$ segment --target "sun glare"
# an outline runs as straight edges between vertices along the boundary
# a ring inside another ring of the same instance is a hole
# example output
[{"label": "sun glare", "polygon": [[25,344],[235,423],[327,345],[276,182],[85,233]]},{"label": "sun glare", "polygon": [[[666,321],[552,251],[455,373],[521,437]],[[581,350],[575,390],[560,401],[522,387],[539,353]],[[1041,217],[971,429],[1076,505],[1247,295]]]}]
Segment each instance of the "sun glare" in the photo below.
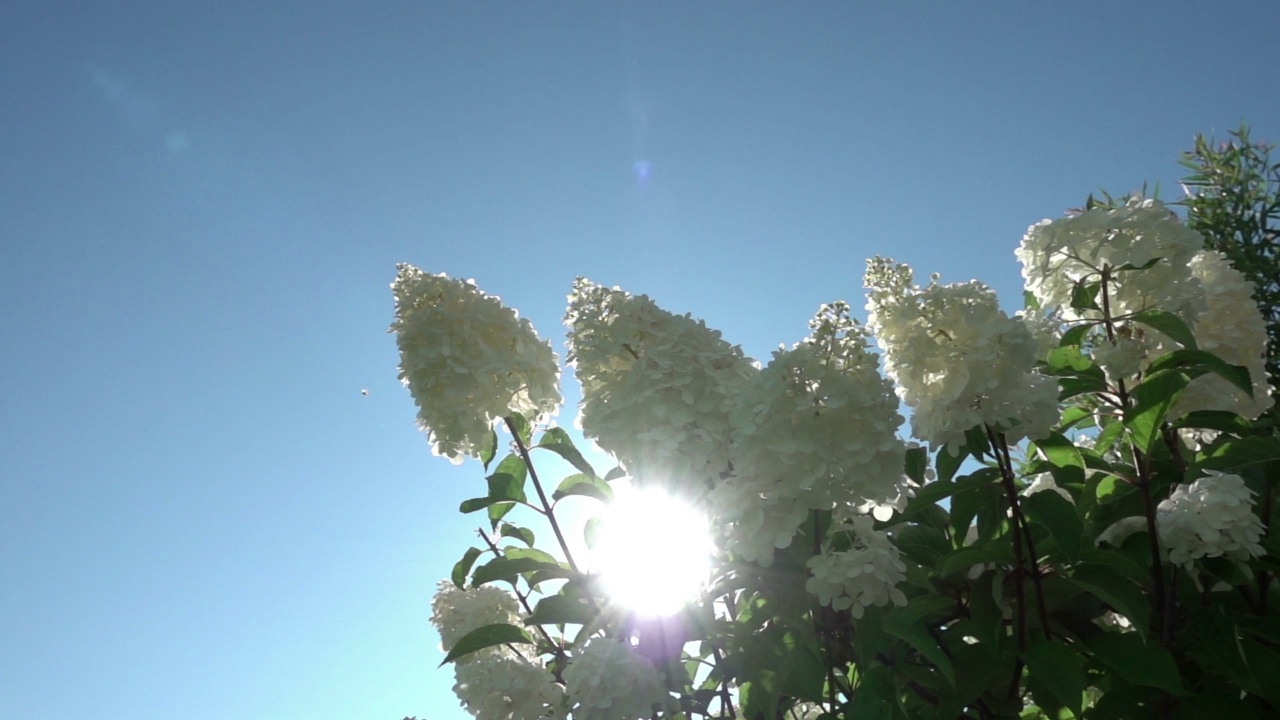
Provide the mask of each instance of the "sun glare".
[{"label": "sun glare", "polygon": [[600,573],[602,583],[615,602],[642,615],[655,616],[670,615],[697,597],[709,575],[712,546],[705,517],[683,502],[659,491],[633,489],[618,494],[602,519],[596,546],[592,554],[594,569]]}]

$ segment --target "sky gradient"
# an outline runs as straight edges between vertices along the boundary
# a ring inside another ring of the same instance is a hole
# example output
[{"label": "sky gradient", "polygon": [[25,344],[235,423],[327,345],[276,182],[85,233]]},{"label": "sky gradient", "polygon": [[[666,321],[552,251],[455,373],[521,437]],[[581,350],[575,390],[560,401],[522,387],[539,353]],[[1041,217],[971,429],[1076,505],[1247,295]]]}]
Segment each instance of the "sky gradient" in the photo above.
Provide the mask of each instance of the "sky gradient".
[{"label": "sky gradient", "polygon": [[1280,3],[1078,3],[408,3],[72,3],[16,1],[0,7],[0,601],[0,718],[93,718],[462,720],[429,618],[432,590],[473,538],[456,505],[484,487],[480,467],[435,459],[414,424],[414,403],[397,381],[389,286],[398,261],[475,280],[519,310],[562,352],[564,299],[575,275],[653,296],[664,308],[701,317],[756,358],[802,338],[818,304],[846,298],[862,318],[864,259],[883,254],[950,281],[985,280],[1016,310],[1022,287],[1013,252],[1028,224],[1060,214],[1102,188],[1120,194],[1157,181],[1166,200],[1179,199],[1177,158],[1198,132],[1221,137],[1247,120],[1260,140],[1280,141],[1280,97],[1274,90]]}]

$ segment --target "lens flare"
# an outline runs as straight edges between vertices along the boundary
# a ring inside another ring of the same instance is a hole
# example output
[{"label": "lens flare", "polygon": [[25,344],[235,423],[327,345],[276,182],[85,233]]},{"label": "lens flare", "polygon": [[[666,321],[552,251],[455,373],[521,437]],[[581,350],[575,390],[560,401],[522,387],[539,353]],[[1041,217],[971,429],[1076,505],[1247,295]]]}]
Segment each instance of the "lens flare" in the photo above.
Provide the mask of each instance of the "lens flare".
[{"label": "lens flare", "polygon": [[592,564],[613,601],[641,615],[654,616],[671,615],[696,598],[705,586],[710,570],[712,545],[705,516],[681,501],[657,490],[621,489],[602,519],[596,545],[592,553]]}]

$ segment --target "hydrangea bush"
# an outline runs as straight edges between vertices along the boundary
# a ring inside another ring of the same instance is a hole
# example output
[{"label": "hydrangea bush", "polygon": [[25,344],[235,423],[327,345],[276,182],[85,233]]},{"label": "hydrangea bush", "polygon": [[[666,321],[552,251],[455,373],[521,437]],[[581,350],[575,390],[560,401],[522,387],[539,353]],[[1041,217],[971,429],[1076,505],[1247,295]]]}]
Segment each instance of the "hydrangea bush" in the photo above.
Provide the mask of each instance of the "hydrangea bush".
[{"label": "hydrangea bush", "polygon": [[[482,495],[462,503],[462,513],[484,513],[478,546],[468,549],[437,593],[432,610],[461,703],[479,720],[702,718],[1259,718],[1280,716],[1280,654],[1274,488],[1280,480],[1280,439],[1252,421],[1273,404],[1265,368],[1267,330],[1247,279],[1157,200],[1139,198],[1087,208],[1030,226],[1017,251],[1026,285],[1026,309],[1011,317],[982,282],[916,285],[911,267],[880,257],[868,261],[866,326],[840,301],[819,308],[806,337],[761,366],[700,321],[664,310],[648,297],[577,280],[567,311],[568,361],[582,385],[581,431],[617,462],[600,473],[550,419],[560,405],[558,361],[530,324],[472,285],[402,265],[394,288],[402,372],[436,452],[455,461],[474,456],[486,470]],[[556,508],[569,495],[614,503],[613,482],[622,477],[678,495],[710,518],[716,533],[713,569],[699,596],[674,616],[642,618],[617,603],[572,553]],[[540,454],[554,454],[576,470],[554,486],[538,474]],[[899,401],[911,412],[908,438]]]}]

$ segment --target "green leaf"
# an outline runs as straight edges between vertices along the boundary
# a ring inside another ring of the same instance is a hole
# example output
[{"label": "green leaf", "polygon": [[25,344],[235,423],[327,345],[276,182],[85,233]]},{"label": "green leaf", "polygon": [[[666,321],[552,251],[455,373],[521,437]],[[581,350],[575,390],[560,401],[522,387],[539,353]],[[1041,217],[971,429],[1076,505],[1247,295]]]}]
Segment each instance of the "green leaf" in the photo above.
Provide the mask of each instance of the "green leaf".
[{"label": "green leaf", "polygon": [[[492,582],[506,580],[514,583],[515,579],[523,573],[538,571],[545,571],[555,573],[562,577],[568,577],[569,573],[563,565],[554,561],[548,561],[531,557],[501,557],[490,561],[476,569],[472,578],[473,588]],[[514,548],[507,553],[515,553]]]},{"label": "green leaf", "polygon": [[1082,483],[1084,479],[1084,460],[1079,450],[1073,442],[1060,433],[1054,432],[1047,437],[1034,442],[1035,446],[1043,457],[1054,466],[1053,476],[1058,485]]},{"label": "green leaf", "polygon": [[911,498],[902,514],[904,520],[913,517],[918,513],[923,512],[926,507],[933,507],[940,501],[952,495],[957,489],[957,485],[951,481],[938,480],[924,485],[916,491],[915,497]]},{"label": "green leaf", "polygon": [[1075,560],[1080,551],[1084,528],[1075,506],[1057,493],[1050,490],[1045,490],[1020,498],[1020,505],[1025,515],[1034,523],[1045,527],[1068,559]]},{"label": "green leaf", "polygon": [[1187,349],[1194,350],[1198,347],[1192,331],[1182,319],[1171,313],[1158,310],[1149,310],[1134,315],[1131,319],[1154,329],[1166,335]]},{"label": "green leaf", "polygon": [[1073,374],[1085,372],[1095,365],[1090,358],[1082,353],[1078,345],[1066,345],[1050,350],[1046,357],[1049,372],[1053,374]]},{"label": "green leaf", "polygon": [[486,648],[507,644],[535,644],[531,637],[522,629],[512,625],[500,623],[482,626],[466,634],[459,640],[441,663],[441,666],[465,656]]},{"label": "green leaf", "polygon": [[572,624],[589,625],[595,617],[595,613],[587,603],[580,600],[568,598],[562,595],[552,595],[541,599],[536,605],[532,614],[524,621],[526,625],[543,625],[552,624],[557,625]]},{"label": "green leaf", "polygon": [[627,473],[623,467],[619,465],[610,470],[603,478],[607,483],[627,476]]},{"label": "green leaf", "polygon": [[963,571],[975,565],[991,563],[1012,563],[1012,546],[1005,537],[982,546],[960,548],[953,551],[939,561],[934,570],[940,577],[949,575]]},{"label": "green leaf", "polygon": [[921,525],[910,525],[897,531],[893,538],[893,542],[901,551],[904,555],[925,567],[933,567],[939,559],[951,550],[951,544],[940,529]]},{"label": "green leaf", "polygon": [[939,481],[950,481],[969,454],[963,449],[957,449],[954,455],[950,448],[943,448],[937,453],[936,460],[936,466],[937,476]]},{"label": "green leaf", "polygon": [[1096,281],[1092,282],[1086,282],[1083,278],[1075,283],[1070,304],[1070,308],[1081,310],[1100,310],[1096,300],[1101,286],[1100,282]]},{"label": "green leaf", "polygon": [[955,673],[950,659],[943,651],[936,641],[921,625],[904,622],[898,618],[896,612],[890,612],[884,619],[883,625],[885,632],[907,643],[934,665],[953,687],[955,683]]},{"label": "green leaf", "polygon": [[509,427],[514,426],[518,438],[523,446],[528,448],[532,440],[532,427],[528,419],[521,414],[515,414],[506,418],[510,423]]},{"label": "green leaf", "polygon": [[1227,411],[1193,411],[1172,424],[1176,429],[1187,428],[1196,428],[1216,430],[1233,434],[1242,434],[1250,432],[1254,424],[1235,413]]},{"label": "green leaf", "polygon": [[1130,620],[1136,632],[1135,639],[1145,636],[1149,623],[1151,608],[1148,600],[1134,582],[1110,568],[1085,565],[1076,568],[1068,579],[1075,586],[1093,595]]},{"label": "green leaf", "polygon": [[460,589],[464,589],[466,578],[471,569],[475,561],[482,553],[480,549],[472,547],[467,550],[459,561],[454,565],[451,575],[451,579],[455,586]]},{"label": "green leaf", "polygon": [[1063,333],[1058,345],[1060,347],[1079,346],[1082,342],[1085,336],[1095,325],[1095,323],[1082,323],[1072,327]]},{"label": "green leaf", "polygon": [[1137,447],[1145,453],[1149,453],[1162,436],[1162,427],[1169,411],[1178,400],[1189,381],[1186,374],[1173,370],[1152,373],[1133,390],[1131,397],[1133,404],[1124,411],[1125,425],[1129,430]]},{"label": "green leaf", "polygon": [[565,497],[575,495],[591,497],[604,502],[610,502],[613,498],[613,490],[607,482],[593,475],[581,473],[568,476],[564,479],[553,493],[553,500],[559,500]]},{"label": "green leaf", "polygon": [[463,501],[459,507],[459,513],[468,514],[486,508],[493,502],[490,498],[486,497],[480,498],[473,498]]},{"label": "green leaf", "polygon": [[1188,695],[1180,675],[1176,661],[1169,651],[1155,642],[1146,642],[1138,633],[1123,633],[1103,632],[1090,637],[1086,643],[1094,657],[1109,667],[1125,680],[1134,684],[1158,688],[1175,695]]},{"label": "green leaf", "polygon": [[907,449],[904,464],[904,472],[911,480],[923,486],[926,482],[925,476],[928,466],[928,451],[923,447],[914,447]]},{"label": "green leaf", "polygon": [[514,525],[506,522],[500,529],[500,536],[505,537],[513,538],[522,542],[529,547],[533,547],[535,543],[535,535],[532,530]]},{"label": "green leaf", "polygon": [[486,477],[489,488],[489,496],[490,504],[500,502],[525,502],[527,498],[524,491],[525,477],[502,472],[498,472]]},{"label": "green leaf", "polygon": [[[1195,470],[1198,475],[1206,468],[1221,471],[1239,472],[1248,468],[1266,468],[1275,463],[1280,463],[1280,443],[1273,437],[1245,437],[1228,439],[1210,450],[1207,456],[1195,464]],[[1279,478],[1272,478],[1273,482]]]},{"label": "green leaf", "polygon": [[581,472],[593,476],[597,476],[595,471],[578,450],[565,430],[557,427],[545,431],[536,447],[548,450],[555,453],[568,462]]},{"label": "green leaf", "polygon": [[1034,679],[1045,686],[1055,698],[1072,711],[1079,718],[1082,713],[1082,700],[1086,682],[1084,670],[1084,659],[1061,641],[1052,640],[1039,643],[1031,647],[1024,657],[1029,671]]},{"label": "green leaf", "polygon": [[491,527],[496,528],[498,524],[515,506],[515,502],[497,502],[489,505],[487,509],[487,513],[491,523]]},{"label": "green leaf", "polygon": [[483,466],[486,471],[496,455],[497,443],[497,435],[495,429],[491,425],[480,449],[480,456]]},{"label": "green leaf", "polygon": [[1231,365],[1212,353],[1200,350],[1183,349],[1174,351],[1160,357],[1152,362],[1147,372],[1152,375],[1164,370],[1177,369],[1189,371],[1193,377],[1208,372],[1214,373],[1222,377],[1242,391],[1249,397],[1253,398],[1253,387],[1249,371],[1243,366]]}]

